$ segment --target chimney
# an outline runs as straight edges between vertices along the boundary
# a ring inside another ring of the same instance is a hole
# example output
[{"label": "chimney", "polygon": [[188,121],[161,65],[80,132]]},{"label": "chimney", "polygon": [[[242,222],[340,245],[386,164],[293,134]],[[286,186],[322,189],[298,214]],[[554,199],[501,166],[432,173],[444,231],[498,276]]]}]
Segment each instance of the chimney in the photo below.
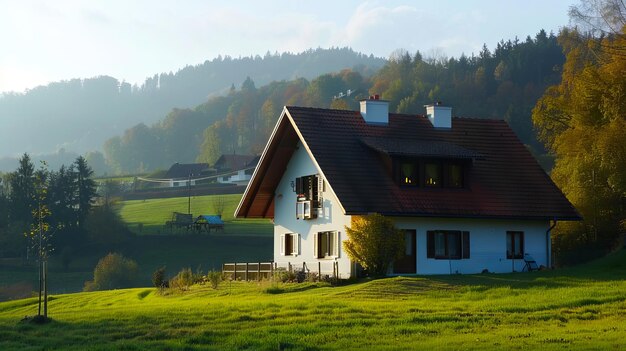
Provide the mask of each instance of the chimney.
[{"label": "chimney", "polygon": [[386,100],[380,100],[379,95],[373,95],[368,98],[360,101],[360,112],[362,116],[366,123],[371,124],[376,124],[387,125],[389,118],[389,102]]},{"label": "chimney", "polygon": [[435,128],[442,128],[451,129],[451,107],[446,107],[441,105],[441,101],[431,105],[425,105],[428,119]]}]

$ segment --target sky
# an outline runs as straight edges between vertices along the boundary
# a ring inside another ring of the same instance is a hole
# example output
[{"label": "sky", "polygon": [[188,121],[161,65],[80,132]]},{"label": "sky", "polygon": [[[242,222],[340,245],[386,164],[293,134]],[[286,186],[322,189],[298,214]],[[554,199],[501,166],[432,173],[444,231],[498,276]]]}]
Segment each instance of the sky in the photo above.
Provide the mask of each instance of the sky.
[{"label": "sky", "polygon": [[55,81],[108,75],[133,84],[140,84],[148,77],[161,72],[175,72],[187,65],[195,65],[222,55],[236,57],[278,52],[300,52],[310,48],[350,47],[356,51],[387,58],[395,49],[405,49],[412,53],[418,50],[427,57],[437,55],[456,56],[479,52],[484,43],[492,50],[501,39],[524,39],[529,35],[533,36],[541,29],[556,32],[569,23],[567,12],[570,6],[577,3],[572,0],[535,0],[513,1],[492,0],[382,1],[318,1],[268,0],[259,1],[155,0],[57,0],[53,1],[15,0],[0,0],[0,92],[20,92]]}]

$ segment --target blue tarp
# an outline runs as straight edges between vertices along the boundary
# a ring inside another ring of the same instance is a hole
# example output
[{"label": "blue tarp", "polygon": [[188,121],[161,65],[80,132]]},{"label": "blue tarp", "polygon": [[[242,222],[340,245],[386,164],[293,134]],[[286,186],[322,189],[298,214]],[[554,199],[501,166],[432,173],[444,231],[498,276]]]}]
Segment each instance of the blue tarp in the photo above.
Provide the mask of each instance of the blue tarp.
[{"label": "blue tarp", "polygon": [[206,223],[214,225],[223,225],[224,223],[220,216],[218,215],[200,215],[196,220],[196,222],[202,221],[206,221]]}]

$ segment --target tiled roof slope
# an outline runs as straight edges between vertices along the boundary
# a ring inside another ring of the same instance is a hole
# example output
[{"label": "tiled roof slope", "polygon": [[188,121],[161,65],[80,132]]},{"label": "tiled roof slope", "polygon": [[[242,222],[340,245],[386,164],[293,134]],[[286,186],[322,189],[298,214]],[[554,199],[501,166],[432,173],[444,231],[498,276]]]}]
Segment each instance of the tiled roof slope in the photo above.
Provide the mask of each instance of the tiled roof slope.
[{"label": "tiled roof slope", "polygon": [[187,178],[190,176],[198,176],[207,171],[209,168],[208,164],[204,163],[198,163],[186,164],[174,163],[170,168],[164,177],[170,179]]},{"label": "tiled roof slope", "polygon": [[[358,111],[348,111],[295,107],[289,106],[288,112],[347,214],[381,213],[387,215],[410,216],[463,217],[539,219],[580,219],[577,212],[504,121],[482,119],[452,118],[452,129],[434,129],[426,117],[417,115],[389,114],[389,125],[376,125],[366,124]],[[438,189],[403,187],[397,185],[380,156],[380,151],[362,141],[404,139],[406,145],[434,142],[439,145],[456,145],[449,150],[456,152],[472,152],[481,156],[474,159],[469,174],[469,186],[464,189]]]}]

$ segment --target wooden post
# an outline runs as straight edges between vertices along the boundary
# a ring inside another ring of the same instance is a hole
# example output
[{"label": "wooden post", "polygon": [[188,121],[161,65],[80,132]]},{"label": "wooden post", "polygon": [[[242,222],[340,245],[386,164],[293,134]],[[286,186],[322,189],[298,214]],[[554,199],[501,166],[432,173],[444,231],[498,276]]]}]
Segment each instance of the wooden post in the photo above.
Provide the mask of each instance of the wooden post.
[{"label": "wooden post", "polygon": [[249,265],[246,261],[245,266],[245,281],[248,281],[248,279]]},{"label": "wooden post", "polygon": [[288,270],[291,274],[292,270],[292,267],[290,262],[288,262]]},{"label": "wooden post", "polygon": [[261,279],[261,262],[258,262],[257,279],[259,282]]},{"label": "wooden post", "polygon": [[321,279],[321,261],[318,261],[318,281],[322,280]]},{"label": "wooden post", "polygon": [[237,280],[237,264],[235,261],[234,266],[233,280]]},{"label": "wooden post", "polygon": [[271,263],[270,261],[270,277],[273,281],[274,275],[274,271],[276,263],[277,262]]},{"label": "wooden post", "polygon": [[47,282],[48,274],[47,259],[43,262],[44,272],[44,282],[43,280],[44,288],[44,320],[47,320],[48,300],[48,295]]}]

